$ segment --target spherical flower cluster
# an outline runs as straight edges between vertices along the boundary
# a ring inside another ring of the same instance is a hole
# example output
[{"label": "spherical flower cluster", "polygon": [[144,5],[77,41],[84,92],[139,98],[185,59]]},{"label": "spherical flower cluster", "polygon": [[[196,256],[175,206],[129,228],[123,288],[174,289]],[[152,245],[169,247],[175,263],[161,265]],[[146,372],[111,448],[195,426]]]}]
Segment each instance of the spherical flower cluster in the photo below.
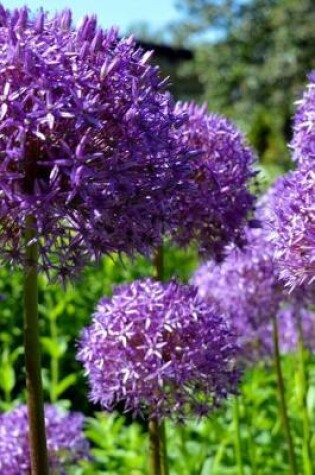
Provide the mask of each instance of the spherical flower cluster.
[{"label": "spherical flower cluster", "polygon": [[275,258],[280,270],[280,275],[291,290],[302,284],[311,285],[315,278],[315,171],[303,169],[292,172],[286,176],[278,179],[274,186],[274,193],[269,206],[270,238],[274,247]]},{"label": "spherical flower cluster", "polygon": [[291,144],[293,151],[293,159],[299,162],[299,166],[304,166],[311,167],[314,171],[315,167],[315,70],[309,76],[310,81],[304,94],[301,100],[297,102],[298,106],[294,119],[293,132],[293,138]]},{"label": "spherical flower cluster", "polygon": [[231,392],[235,392],[240,373],[235,367],[235,361],[238,351],[233,334],[214,307],[209,306],[197,296],[197,290],[193,287],[179,284],[174,281],[166,284],[148,279],[117,288],[112,298],[101,300],[94,315],[92,325],[82,333],[78,358],[83,363],[91,388],[91,401],[100,403],[107,410],[112,410],[118,402],[124,401],[126,410],[149,418],[154,416],[180,419],[192,413],[202,415],[207,413]]},{"label": "spherical flower cluster", "polygon": [[[314,322],[313,314],[307,311],[305,307],[309,302],[310,295],[299,288],[289,295],[285,290],[283,284],[279,279],[278,270],[273,258],[273,248],[267,239],[266,229],[252,229],[247,231],[247,246],[242,250],[233,247],[229,251],[223,263],[218,265],[211,261],[201,266],[194,275],[192,282],[198,287],[199,295],[211,304],[216,303],[227,318],[238,336],[240,346],[246,349],[245,357],[250,354],[250,358],[272,355],[273,350],[272,333],[272,317],[277,316],[280,332],[280,342],[282,351],[286,352],[293,348],[296,343],[297,327],[297,322],[299,315],[306,314],[306,321],[301,323],[308,330],[310,318]],[[293,310],[288,310],[291,304]],[[312,339],[315,334],[313,328]],[[282,310],[285,305],[286,310]]]},{"label": "spherical flower cluster", "polygon": [[234,245],[230,250],[222,264],[216,264],[211,261],[203,265],[196,273],[192,280],[199,290],[199,295],[210,303],[214,302],[220,305],[220,310],[228,316],[239,337],[239,342],[242,347],[249,348],[253,351],[260,352],[264,338],[263,334],[266,326],[270,324],[271,316],[276,314],[283,298],[276,270],[271,258],[270,248],[263,238],[264,231],[260,229],[247,230],[246,236],[248,243],[244,250],[237,249]]},{"label": "spherical flower cluster", "polygon": [[248,213],[252,209],[254,198],[248,188],[249,183],[254,174],[253,167],[255,156],[238,129],[224,117],[214,114],[208,114],[205,106],[199,106],[193,103],[177,103],[177,112],[188,114],[188,119],[179,130],[179,134],[186,144],[194,149],[202,151],[201,155],[192,161],[194,189],[187,193],[183,194],[173,208],[174,219],[177,224],[173,233],[173,239],[183,247],[193,240],[198,243],[201,254],[206,255],[219,255],[226,244],[233,241],[238,242],[242,241],[243,229]]},{"label": "spherical flower cluster", "polygon": [[291,305],[280,309],[277,315],[278,326],[281,330],[279,334],[280,346],[282,353],[288,353],[296,351],[298,344],[299,332],[304,344],[310,351],[314,351],[315,347],[315,312],[299,306],[300,305]]},{"label": "spherical flower cluster", "polygon": [[[55,473],[62,475],[66,475],[68,473],[66,469],[73,465],[77,464],[80,460],[89,457],[89,445],[82,432],[84,419],[82,415],[78,413],[66,413],[52,404],[45,407],[45,419],[47,438],[48,453],[50,469]],[[8,412],[0,415],[0,475],[28,475],[31,469],[28,437],[28,420],[27,409],[24,404]]]},{"label": "spherical flower cluster", "polygon": [[27,216],[33,217],[33,225],[40,248],[40,262],[44,270],[58,269],[61,274],[68,274],[88,257],[98,257],[100,253],[119,252],[146,252],[159,243],[164,229],[165,204],[183,184],[191,157],[174,132],[183,122],[181,115],[174,111],[174,106],[169,94],[165,92],[165,81],[160,79],[158,68],[149,64],[151,53],[144,53],[131,38],[120,39],[116,30],[103,31],[97,25],[95,17],[85,17],[78,29],[72,29],[71,12],[67,9],[50,20],[41,10],[36,17],[30,17],[26,8],[7,12],[0,4],[0,229],[1,254],[6,260],[19,263],[23,261],[23,236]]}]

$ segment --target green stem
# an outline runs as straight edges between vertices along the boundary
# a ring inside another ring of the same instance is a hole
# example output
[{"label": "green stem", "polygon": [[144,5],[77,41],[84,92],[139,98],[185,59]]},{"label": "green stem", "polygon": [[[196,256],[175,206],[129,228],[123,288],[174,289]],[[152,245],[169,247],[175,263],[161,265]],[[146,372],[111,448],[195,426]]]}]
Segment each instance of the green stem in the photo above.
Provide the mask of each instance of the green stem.
[{"label": "green stem", "polygon": [[307,405],[308,380],[306,367],[305,362],[305,347],[304,345],[302,328],[300,319],[298,322],[298,359],[299,381],[300,385],[299,389],[301,412],[302,412],[303,428],[303,444],[302,449],[303,459],[304,475],[312,475],[313,473],[312,459],[310,441],[311,443],[311,434],[310,423]]},{"label": "green stem", "polygon": [[211,474],[216,475],[221,475],[222,473],[222,467],[221,465],[226,449],[230,442],[230,438],[227,437],[227,438],[223,440],[218,449],[214,457]]},{"label": "green stem", "polygon": [[[253,475],[257,475],[258,472],[256,464],[256,455],[255,438],[255,434],[254,429],[255,425],[253,420],[255,412],[253,406],[253,404],[247,404],[247,401],[244,401],[245,412],[247,425],[248,425],[249,437],[248,443],[249,449],[249,453],[251,469],[251,474]],[[254,394],[254,388],[251,393]]]},{"label": "green stem", "polygon": [[281,364],[280,351],[279,347],[278,326],[276,317],[275,316],[272,318],[273,328],[273,336],[274,354],[274,358],[277,380],[278,392],[280,408],[282,419],[287,445],[290,470],[290,475],[298,475],[295,453],[293,443],[290,426],[290,422],[288,416],[287,408],[285,396],[285,388],[284,381]]},{"label": "green stem", "polygon": [[234,397],[233,405],[233,409],[234,429],[235,438],[234,440],[235,454],[237,465],[238,471],[238,475],[244,475],[242,452],[241,434],[240,425],[239,400],[237,396]]},{"label": "green stem", "polygon": [[4,400],[8,405],[11,401],[11,392],[6,390],[4,396]]},{"label": "green stem", "polygon": [[161,457],[160,436],[160,428],[158,422],[159,421],[155,418],[149,421],[149,475],[162,475],[161,468]]},{"label": "green stem", "polygon": [[160,246],[156,251],[154,258],[155,274],[155,278],[160,281],[163,281],[164,277],[164,251],[163,246]]},{"label": "green stem", "polygon": [[[51,368],[51,385],[50,398],[52,403],[55,403],[57,400],[57,389],[59,378],[59,358],[55,356],[51,356],[51,360],[50,364]],[[56,320],[54,317],[50,319],[50,331],[52,340],[57,343],[58,334],[56,322]]]},{"label": "green stem", "polygon": [[[161,475],[169,475],[168,461],[167,456],[167,445],[166,430],[164,420],[160,425],[159,429],[160,441],[159,440],[160,446],[160,461],[161,465],[160,467]],[[156,279],[163,282],[164,274],[164,253],[163,246],[160,246],[157,250],[154,259],[154,263],[156,274]]]},{"label": "green stem", "polygon": [[168,461],[167,458],[167,447],[166,432],[166,428],[164,420],[160,425],[160,450],[161,462],[161,475],[169,475]]},{"label": "green stem", "polygon": [[39,331],[38,312],[38,245],[36,241],[32,242],[36,234],[36,224],[34,218],[30,216],[26,218],[25,241],[25,247],[26,251],[24,281],[24,342],[25,356],[26,378],[27,401],[28,407],[30,455],[31,459],[31,471],[32,475],[49,475],[45,431],[43,393],[41,374],[41,361]]}]

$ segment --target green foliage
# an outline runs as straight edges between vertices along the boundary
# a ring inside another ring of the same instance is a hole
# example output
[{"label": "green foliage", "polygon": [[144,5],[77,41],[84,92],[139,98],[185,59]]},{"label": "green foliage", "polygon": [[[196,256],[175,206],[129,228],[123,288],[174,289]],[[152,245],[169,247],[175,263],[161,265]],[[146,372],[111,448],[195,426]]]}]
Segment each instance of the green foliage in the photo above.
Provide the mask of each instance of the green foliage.
[{"label": "green foliage", "polygon": [[[50,284],[42,277],[40,284],[40,308],[45,390],[46,399],[69,408],[85,412],[88,416],[86,434],[92,445],[92,459],[69,471],[69,475],[147,475],[147,437],[146,424],[142,421],[132,421],[118,414],[93,413],[94,408],[88,402],[86,385],[82,376],[81,369],[75,359],[75,342],[83,326],[88,324],[96,302],[103,294],[110,294],[113,285],[154,274],[154,268],[148,259],[140,258],[131,263],[128,259],[105,258],[97,265],[88,268],[75,284],[63,289],[57,284]],[[278,403],[276,380],[272,363],[254,363],[244,374],[239,401],[241,452],[245,475],[269,475],[273,473],[286,475],[289,471],[286,445]],[[167,420],[168,451],[170,466],[170,475],[239,475],[236,462],[235,439],[235,419],[234,402],[231,397],[224,407],[212,414],[209,419],[200,421],[192,420],[183,425],[176,426]],[[1,315],[0,326],[0,410],[7,410],[24,398],[24,376],[22,350],[22,275],[2,268],[0,272]],[[301,387],[296,354],[282,358],[287,390],[287,397],[300,473],[303,474],[302,450],[303,418],[301,407]],[[196,265],[197,258],[195,250],[179,251],[167,247],[165,255],[165,276],[168,280],[174,273],[179,279],[187,281]],[[315,358],[306,357],[309,380],[307,400],[313,435],[315,431]],[[313,436],[312,449],[315,453],[315,437]]]},{"label": "green foliage", "polygon": [[[271,364],[257,364],[245,372],[239,400],[240,410],[241,450],[245,475],[269,475],[273,473],[287,475],[289,471],[286,446],[278,404],[275,374]],[[235,453],[235,421],[233,417],[234,398],[230,398],[222,409],[212,414],[210,418],[200,421],[192,420],[183,425],[175,425],[167,421],[168,453],[171,475],[220,475],[225,474],[238,475]],[[109,475],[146,474],[147,439],[144,425],[138,422],[127,423],[124,417],[114,414],[97,413],[95,417],[89,419],[86,433],[93,446],[93,460],[85,465],[82,475],[93,475],[97,473]],[[302,475],[302,419],[299,410],[297,358],[294,354],[283,358],[283,365],[287,386],[287,398],[291,423],[294,434],[295,447]],[[312,424],[312,430],[315,431],[314,402],[314,394],[315,386],[310,386],[309,391],[309,414]],[[308,366],[312,382],[315,370],[315,359]],[[315,440],[313,439],[313,452],[315,449]]]},{"label": "green foliage", "polygon": [[146,461],[145,453],[146,451],[146,437],[142,426],[136,423],[126,425],[124,418],[114,414],[108,414],[100,413],[89,419],[86,435],[94,446],[92,453],[93,458],[92,463],[87,463],[83,473],[87,475],[99,473],[105,473],[108,475],[113,475],[118,474],[125,475],[129,474],[138,475],[145,473]]}]

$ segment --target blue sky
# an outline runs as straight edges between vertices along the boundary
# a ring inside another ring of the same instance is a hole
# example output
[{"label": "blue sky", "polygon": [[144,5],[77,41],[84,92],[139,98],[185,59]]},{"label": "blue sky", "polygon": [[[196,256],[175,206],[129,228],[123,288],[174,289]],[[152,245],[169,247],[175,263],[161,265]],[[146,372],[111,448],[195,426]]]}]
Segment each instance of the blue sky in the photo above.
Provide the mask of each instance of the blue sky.
[{"label": "blue sky", "polygon": [[154,31],[162,27],[167,23],[180,17],[174,5],[176,0],[79,0],[52,0],[48,1],[42,0],[8,0],[2,2],[5,7],[12,8],[22,6],[26,4],[33,10],[35,10],[42,6],[51,12],[70,6],[74,14],[74,20],[77,21],[86,13],[96,13],[99,19],[99,23],[104,27],[112,25],[119,26],[123,33],[130,25],[141,22],[147,22]]}]

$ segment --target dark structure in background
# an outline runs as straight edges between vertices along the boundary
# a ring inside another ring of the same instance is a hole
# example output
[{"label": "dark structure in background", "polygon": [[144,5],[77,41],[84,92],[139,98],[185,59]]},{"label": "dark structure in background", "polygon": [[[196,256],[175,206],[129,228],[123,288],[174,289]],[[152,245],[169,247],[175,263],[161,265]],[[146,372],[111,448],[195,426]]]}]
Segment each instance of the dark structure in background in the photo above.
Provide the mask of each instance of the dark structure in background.
[{"label": "dark structure in background", "polygon": [[161,69],[163,76],[170,76],[170,86],[169,88],[177,100],[184,100],[195,99],[202,94],[202,86],[198,79],[198,77],[193,74],[188,66],[194,61],[194,53],[189,49],[157,44],[140,40],[138,43],[144,50],[148,51],[153,50],[154,52],[152,62],[158,65]]}]

